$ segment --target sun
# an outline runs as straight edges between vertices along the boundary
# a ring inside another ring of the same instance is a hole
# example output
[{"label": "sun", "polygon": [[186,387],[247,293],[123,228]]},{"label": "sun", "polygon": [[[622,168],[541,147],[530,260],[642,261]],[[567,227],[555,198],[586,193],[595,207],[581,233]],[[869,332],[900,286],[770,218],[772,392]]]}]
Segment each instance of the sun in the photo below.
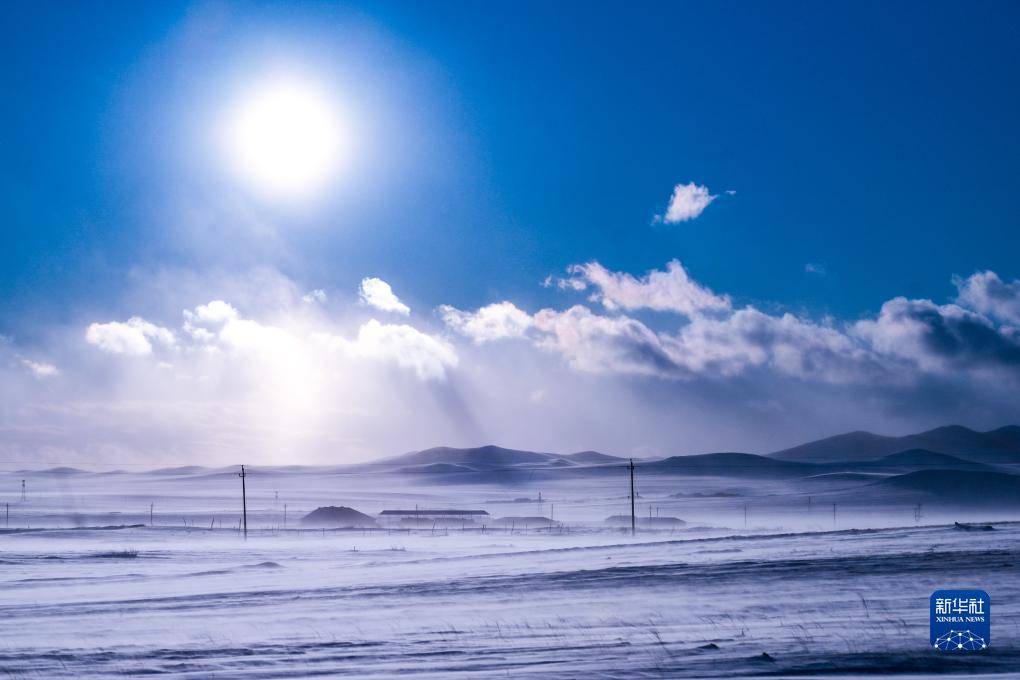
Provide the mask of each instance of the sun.
[{"label": "sun", "polygon": [[286,198],[303,198],[318,192],[334,176],[349,147],[349,131],[345,129],[338,107],[324,89],[296,78],[279,78],[258,84],[239,96],[225,117],[222,135],[229,164],[237,176],[258,191],[271,196]]}]

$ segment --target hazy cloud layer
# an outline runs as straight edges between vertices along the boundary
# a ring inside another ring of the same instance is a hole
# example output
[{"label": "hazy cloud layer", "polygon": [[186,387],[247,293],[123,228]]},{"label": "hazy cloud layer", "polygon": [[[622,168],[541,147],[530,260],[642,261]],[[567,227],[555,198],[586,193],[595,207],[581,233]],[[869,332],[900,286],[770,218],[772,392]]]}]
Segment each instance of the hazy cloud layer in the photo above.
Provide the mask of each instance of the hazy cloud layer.
[{"label": "hazy cloud layer", "polygon": [[[944,303],[895,297],[861,319],[818,319],[744,305],[694,279],[679,261],[671,261],[663,269],[635,275],[590,262],[569,267],[565,277],[547,281],[562,303],[537,310],[505,299],[468,310],[440,304],[430,315],[414,316],[382,281],[352,291],[316,295],[275,271],[257,270],[240,277],[210,280],[175,271],[139,276],[124,314],[55,327],[30,346],[0,338],[0,395],[8,407],[0,412],[0,451],[10,459],[70,462],[137,460],[154,464],[181,462],[347,462],[437,444],[468,445],[492,441],[511,446],[566,450],[591,448],[642,455],[725,449],[766,450],[807,438],[862,427],[901,432],[953,421],[989,427],[1020,418],[1015,396],[1020,382],[1020,332],[1015,324],[1018,282],[1006,283],[990,271],[955,279],[957,297]],[[383,312],[401,314],[399,324],[375,316]],[[175,281],[175,298],[166,298],[167,281]]]}]

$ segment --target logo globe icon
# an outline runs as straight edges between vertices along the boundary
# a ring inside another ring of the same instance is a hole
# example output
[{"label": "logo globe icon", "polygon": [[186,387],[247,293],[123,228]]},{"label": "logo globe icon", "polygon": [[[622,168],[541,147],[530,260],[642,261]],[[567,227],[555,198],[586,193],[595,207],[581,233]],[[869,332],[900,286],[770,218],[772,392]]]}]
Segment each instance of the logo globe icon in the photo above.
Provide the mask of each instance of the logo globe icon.
[{"label": "logo globe icon", "polygon": [[969,630],[963,631],[952,631],[952,630],[935,639],[934,647],[942,651],[954,652],[975,651],[985,649],[987,646],[985,639]]}]

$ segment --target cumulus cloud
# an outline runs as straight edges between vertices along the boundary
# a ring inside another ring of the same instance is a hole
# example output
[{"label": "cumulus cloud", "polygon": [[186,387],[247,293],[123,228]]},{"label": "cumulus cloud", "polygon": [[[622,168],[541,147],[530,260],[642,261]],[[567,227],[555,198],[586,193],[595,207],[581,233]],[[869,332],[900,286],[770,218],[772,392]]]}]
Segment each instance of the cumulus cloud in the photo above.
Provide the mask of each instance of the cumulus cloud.
[{"label": "cumulus cloud", "polygon": [[1009,283],[1003,282],[996,273],[991,271],[977,272],[966,279],[954,276],[953,281],[958,290],[957,302],[961,305],[1011,324],[1020,325],[1020,280],[1015,279]]},{"label": "cumulus cloud", "polygon": [[238,318],[238,311],[230,304],[221,300],[214,300],[209,303],[197,306],[193,311],[185,310],[184,313],[185,318],[191,320],[209,324],[222,324]]},{"label": "cumulus cloud", "polygon": [[577,305],[565,311],[542,310],[535,314],[535,328],[546,334],[535,337],[537,346],[560,353],[573,368],[592,372],[648,375],[667,379],[724,378],[736,376],[752,368],[766,368],[786,376],[829,383],[849,383],[875,376],[881,369],[870,351],[837,329],[803,320],[789,314],[774,317],[747,306],[722,319],[702,317],[693,320],[677,332],[656,332],[637,320],[623,315],[608,316],[596,314],[584,306]]},{"label": "cumulus cloud", "polygon": [[596,373],[617,373],[649,375],[663,377],[679,377],[681,369],[663,346],[662,339],[642,323],[624,316],[605,316],[596,314],[586,307],[577,304],[563,312],[545,308],[535,314],[534,323],[538,334],[534,340],[539,347],[557,352],[575,369]]},{"label": "cumulus cloud", "polygon": [[502,339],[523,337],[532,324],[531,316],[508,301],[486,305],[474,312],[466,312],[447,305],[440,306],[439,311],[444,322],[453,330],[479,343]]},{"label": "cumulus cloud", "polygon": [[390,285],[379,278],[369,277],[363,279],[360,285],[359,295],[363,303],[384,311],[405,315],[410,314],[410,308],[406,305],[394,294]]},{"label": "cumulus cloud", "polygon": [[693,182],[686,184],[677,184],[674,189],[665,213],[656,217],[657,220],[668,224],[673,224],[687,221],[697,218],[717,196],[711,194],[706,186],[700,186]]},{"label": "cumulus cloud", "polygon": [[135,316],[124,322],[93,323],[88,326],[85,336],[86,341],[104,351],[109,353],[141,356],[151,354],[153,350],[153,342],[172,347],[175,343],[175,337],[172,331],[149,322],[140,317]]},{"label": "cumulus cloud", "polygon": [[1020,332],[1010,327],[998,327],[988,318],[954,304],[938,305],[929,300],[914,300],[898,297],[884,303],[876,319],[859,321],[853,328],[853,333],[864,339],[883,356],[891,357],[925,372],[942,373],[991,368],[1015,371],[1020,365]]},{"label": "cumulus cloud", "polygon": [[[732,378],[753,371],[767,371],[778,376],[822,384],[904,385],[932,375],[963,375],[991,368],[1020,376],[1020,329],[998,325],[978,310],[993,310],[1002,318],[1010,318],[1011,287],[986,274],[960,283],[962,300],[971,300],[972,310],[959,305],[937,305],[931,301],[896,298],[885,303],[876,317],[849,323],[803,318],[790,313],[770,314],[751,306],[733,310],[729,296],[717,294],[693,280],[678,261],[671,261],[665,271],[654,271],[643,277],[608,270],[597,262],[569,267],[573,279],[596,291],[591,297],[610,313],[601,315],[580,304],[564,310],[543,309],[531,315],[506,302],[467,312],[446,307],[440,310],[448,326],[479,342],[524,336],[537,347],[560,355],[569,366],[584,372],[645,375],[678,380]],[[645,309],[674,313],[680,316],[673,330],[655,330],[621,312]],[[515,321],[510,325],[504,321],[509,314]]]},{"label": "cumulus cloud", "polygon": [[413,370],[417,377],[423,380],[445,380],[448,369],[458,366],[458,356],[453,346],[443,340],[405,324],[384,324],[375,319],[371,319],[360,327],[354,339],[322,333],[315,335],[313,339],[332,350],[353,358],[365,358]]},{"label": "cumulus cloud", "polygon": [[624,309],[628,310],[649,309],[659,311],[668,311],[693,316],[704,311],[727,310],[732,305],[727,295],[718,295],[693,280],[679,261],[673,260],[667,264],[666,271],[653,270],[643,277],[637,278],[627,273],[612,272],[597,262],[571,266],[568,271],[574,275],[573,280],[582,283],[581,290],[590,285],[598,290],[591,298],[610,310]]}]

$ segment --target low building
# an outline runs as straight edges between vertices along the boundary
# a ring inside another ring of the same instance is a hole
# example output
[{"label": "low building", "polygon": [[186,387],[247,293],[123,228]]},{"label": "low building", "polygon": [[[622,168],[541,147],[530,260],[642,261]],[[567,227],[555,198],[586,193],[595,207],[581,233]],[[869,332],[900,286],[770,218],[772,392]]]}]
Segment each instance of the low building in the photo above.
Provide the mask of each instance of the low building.
[{"label": "low building", "polygon": [[412,510],[384,510],[378,515],[380,523],[389,526],[396,526],[418,528],[442,527],[447,528],[463,528],[482,525],[486,524],[490,514],[483,510],[437,509],[414,509]]}]

